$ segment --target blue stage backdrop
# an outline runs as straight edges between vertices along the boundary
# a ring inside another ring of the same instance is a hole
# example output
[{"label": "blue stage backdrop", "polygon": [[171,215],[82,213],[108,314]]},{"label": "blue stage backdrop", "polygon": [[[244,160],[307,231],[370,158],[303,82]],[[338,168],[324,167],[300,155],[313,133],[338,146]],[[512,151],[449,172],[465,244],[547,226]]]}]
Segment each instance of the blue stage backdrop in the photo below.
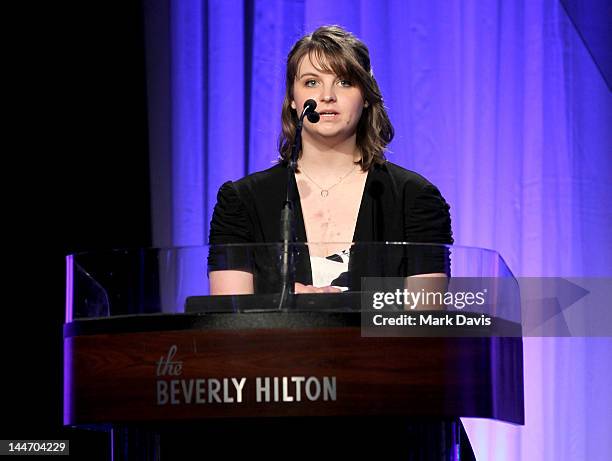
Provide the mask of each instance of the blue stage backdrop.
[{"label": "blue stage backdrop", "polygon": [[[500,252],[517,276],[612,276],[612,96],[600,70],[562,4],[556,0],[528,1],[464,1],[234,0],[145,0],[153,225],[153,240],[156,246],[204,245],[218,187],[224,182],[270,166],[277,159],[276,142],[279,131],[285,57],[295,39],[323,24],[340,24],[369,44],[375,75],[381,87],[397,134],[388,154],[390,160],[422,174],[438,185],[451,207],[456,244],[493,248]],[[479,460],[608,460],[612,451],[612,342],[610,338],[526,338],[525,345],[526,427],[471,420],[464,421]],[[582,9],[580,20],[585,21],[610,12]]]}]

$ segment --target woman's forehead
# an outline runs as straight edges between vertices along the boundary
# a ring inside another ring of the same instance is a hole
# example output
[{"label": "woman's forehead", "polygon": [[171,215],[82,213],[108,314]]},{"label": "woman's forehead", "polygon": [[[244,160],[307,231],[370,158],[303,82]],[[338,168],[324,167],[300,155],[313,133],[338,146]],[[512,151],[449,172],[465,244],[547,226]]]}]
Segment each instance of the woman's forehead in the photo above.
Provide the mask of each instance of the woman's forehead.
[{"label": "woman's forehead", "polygon": [[331,59],[330,59],[322,53],[311,52],[307,53],[299,60],[296,75],[296,79],[300,79],[302,75],[316,73],[339,75],[334,69],[334,64]]}]

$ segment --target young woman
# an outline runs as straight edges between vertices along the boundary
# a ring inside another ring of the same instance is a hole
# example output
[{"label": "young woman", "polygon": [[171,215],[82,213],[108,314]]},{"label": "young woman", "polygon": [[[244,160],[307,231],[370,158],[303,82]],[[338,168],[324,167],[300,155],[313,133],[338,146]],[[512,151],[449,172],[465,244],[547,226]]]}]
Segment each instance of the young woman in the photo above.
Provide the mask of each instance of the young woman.
[{"label": "young woman", "polygon": [[[233,243],[272,243],[280,241],[280,214],[287,190],[287,163],[290,157],[298,118],[307,99],[315,99],[320,119],[316,124],[303,119],[302,145],[295,179],[299,195],[296,205],[296,241],[310,243],[297,262],[295,293],[330,292],[359,288],[360,276],[387,275],[444,274],[447,270],[445,255],[434,252],[427,258],[396,255],[385,259],[384,266],[393,270],[382,275],[380,267],[373,268],[368,255],[352,252],[352,242],[390,242],[453,243],[448,206],[435,186],[419,175],[386,161],[384,152],[394,133],[377,83],[372,72],[368,50],[364,43],[340,27],[326,25],[301,38],[288,54],[286,73],[286,91],[282,109],[282,131],[279,142],[280,163],[270,169],[250,175],[236,182],[226,182],[220,189],[210,228],[209,244],[213,245]],[[245,294],[278,290],[278,270],[272,258],[263,263],[266,257],[231,257],[213,248],[208,259],[211,294]]]}]

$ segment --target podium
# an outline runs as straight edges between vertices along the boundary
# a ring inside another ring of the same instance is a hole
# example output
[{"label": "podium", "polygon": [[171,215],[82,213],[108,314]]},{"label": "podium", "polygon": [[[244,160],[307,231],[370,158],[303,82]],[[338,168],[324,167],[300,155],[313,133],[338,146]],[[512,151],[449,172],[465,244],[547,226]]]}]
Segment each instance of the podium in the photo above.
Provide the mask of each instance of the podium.
[{"label": "podium", "polygon": [[[459,421],[460,417],[488,418],[515,424],[524,424],[522,341],[520,334],[508,336],[474,334],[474,330],[457,328],[453,336],[442,334],[408,337],[363,336],[363,305],[356,305],[361,294],[317,295],[296,295],[300,302],[291,309],[278,310],[269,296],[216,297],[188,295],[177,311],[147,312],[142,303],[112,315],[74,318],[74,312],[92,309],[97,315],[104,311],[99,299],[136,299],[124,294],[91,292],[104,286],[94,280],[94,273],[72,257],[71,290],[81,307],[69,306],[73,316],[64,325],[64,425],[111,431],[114,459],[183,459],[199,446],[226,450],[229,455],[251,440],[240,454],[252,452],[264,441],[263,453],[282,456],[309,451],[322,457],[364,453],[400,455],[403,459],[459,459],[460,442],[469,448]],[[163,283],[157,280],[148,287],[140,284],[141,301],[149,289],[160,294]],[[493,316],[507,327],[517,323]],[[456,315],[452,312],[436,312],[434,316]],[[132,286],[127,279],[115,286]],[[143,267],[141,273],[149,273],[152,267]],[[119,258],[125,263],[125,253]]]}]

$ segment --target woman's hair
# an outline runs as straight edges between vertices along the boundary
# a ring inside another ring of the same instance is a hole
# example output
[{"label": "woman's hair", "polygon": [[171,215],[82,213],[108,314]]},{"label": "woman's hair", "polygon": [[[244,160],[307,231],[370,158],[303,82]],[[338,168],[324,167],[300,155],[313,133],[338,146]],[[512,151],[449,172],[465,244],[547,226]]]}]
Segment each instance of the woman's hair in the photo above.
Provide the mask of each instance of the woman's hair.
[{"label": "woman's hair", "polygon": [[375,163],[385,162],[384,151],[394,135],[394,130],[386,112],[380,90],[372,72],[368,48],[365,44],[349,32],[337,26],[321,26],[311,34],[305,36],[295,43],[287,58],[286,75],[286,90],[281,113],[282,127],[278,145],[282,163],[290,160],[299,114],[290,106],[293,99],[293,88],[301,59],[307,55],[313,63],[318,65],[321,72],[331,72],[342,78],[349,79],[360,88],[367,103],[363,111],[357,126],[356,142],[361,154],[360,166],[365,172]]}]

